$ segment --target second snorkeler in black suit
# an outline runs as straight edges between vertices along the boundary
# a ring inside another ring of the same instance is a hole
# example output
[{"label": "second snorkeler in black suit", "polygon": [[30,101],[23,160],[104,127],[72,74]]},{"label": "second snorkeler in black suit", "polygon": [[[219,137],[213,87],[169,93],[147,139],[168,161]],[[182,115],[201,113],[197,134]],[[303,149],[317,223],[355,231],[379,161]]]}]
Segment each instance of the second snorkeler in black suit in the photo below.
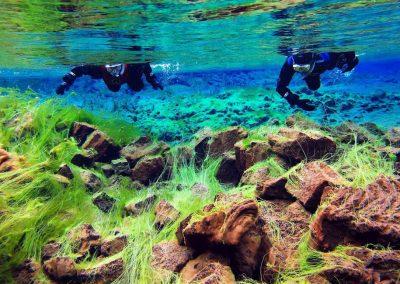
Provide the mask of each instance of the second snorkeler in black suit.
[{"label": "second snorkeler in black suit", "polygon": [[110,90],[114,92],[119,91],[122,85],[126,83],[131,90],[138,92],[144,88],[144,84],[142,80],[142,76],[145,75],[146,80],[151,84],[154,89],[163,89],[162,85],[158,83],[149,63],[138,63],[136,64],[124,64],[102,65],[83,65],[75,67],[67,74],[63,78],[63,82],[58,87],[56,91],[57,94],[61,95],[72,86],[76,79],[84,75],[90,76],[94,79],[102,79]]}]

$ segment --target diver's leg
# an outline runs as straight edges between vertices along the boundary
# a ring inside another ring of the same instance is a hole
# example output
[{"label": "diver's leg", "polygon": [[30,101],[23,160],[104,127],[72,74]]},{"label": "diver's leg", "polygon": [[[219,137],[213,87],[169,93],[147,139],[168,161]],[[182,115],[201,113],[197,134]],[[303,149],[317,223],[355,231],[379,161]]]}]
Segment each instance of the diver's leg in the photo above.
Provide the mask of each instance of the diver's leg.
[{"label": "diver's leg", "polygon": [[316,75],[318,76],[309,76],[304,79],[309,89],[314,91],[319,89],[321,84],[320,80],[320,76]]}]

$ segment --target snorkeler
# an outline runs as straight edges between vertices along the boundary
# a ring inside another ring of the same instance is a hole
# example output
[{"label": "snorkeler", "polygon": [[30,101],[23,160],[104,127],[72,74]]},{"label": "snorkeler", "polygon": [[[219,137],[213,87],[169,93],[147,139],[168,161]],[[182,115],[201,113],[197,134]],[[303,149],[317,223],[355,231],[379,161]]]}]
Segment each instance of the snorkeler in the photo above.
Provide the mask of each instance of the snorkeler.
[{"label": "snorkeler", "polygon": [[116,64],[99,66],[97,65],[83,65],[75,67],[67,74],[63,77],[63,81],[56,90],[57,94],[61,95],[70,88],[76,79],[84,75],[88,75],[95,79],[103,79],[109,90],[115,92],[119,91],[123,84],[127,83],[130,89],[137,92],[142,90],[144,88],[144,84],[142,80],[142,75],[144,74],[147,81],[151,84],[154,89],[163,89],[162,85],[158,83],[149,63],[139,63],[135,64]]},{"label": "snorkeler", "polygon": [[301,74],[309,89],[315,91],[320,87],[320,75],[327,70],[332,70],[335,68],[339,68],[344,73],[353,70],[360,60],[358,58],[354,52],[330,52],[328,53],[310,53],[296,54],[288,57],[281,69],[276,90],[280,95],[288,101],[291,106],[297,106],[307,111],[315,110],[316,106],[311,100],[305,99],[300,99],[299,95],[292,93],[288,87],[293,76],[297,72]]}]

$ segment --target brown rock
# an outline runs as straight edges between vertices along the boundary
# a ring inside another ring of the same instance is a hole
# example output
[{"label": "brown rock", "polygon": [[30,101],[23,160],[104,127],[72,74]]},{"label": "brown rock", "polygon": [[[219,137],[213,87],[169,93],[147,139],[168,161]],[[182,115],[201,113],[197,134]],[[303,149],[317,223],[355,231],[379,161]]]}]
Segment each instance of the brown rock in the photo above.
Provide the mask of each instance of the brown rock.
[{"label": "brown rock", "polygon": [[186,264],[189,260],[193,259],[194,255],[194,251],[192,249],[182,246],[180,246],[177,242],[173,241],[169,241],[167,242],[160,243],[153,246],[152,253],[153,251],[151,264],[153,268],[159,269],[163,269],[174,272],[179,272]]},{"label": "brown rock", "polygon": [[125,158],[119,158],[121,159],[112,160],[111,163],[114,173],[118,175],[129,176],[131,171],[129,163]]},{"label": "brown rock", "polygon": [[46,274],[51,280],[65,282],[71,281],[75,279],[77,275],[77,270],[75,266],[75,262],[70,258],[68,257],[54,257],[44,262],[43,269]]},{"label": "brown rock", "polygon": [[247,137],[248,133],[243,128],[237,127],[231,127],[226,130],[216,133],[209,143],[209,154],[213,157],[220,157],[223,153],[228,152],[234,149],[234,145],[239,141]]},{"label": "brown rock", "polygon": [[[260,268],[264,260],[268,258],[269,252],[271,248],[271,243],[264,231],[262,224],[257,224],[247,231],[242,237],[237,247],[233,250],[233,254],[231,257],[232,262],[231,265],[234,274],[242,278],[242,277],[256,279],[260,279]],[[257,222],[261,222],[260,218]]]},{"label": "brown rock", "polygon": [[78,146],[81,146],[85,142],[87,137],[93,132],[97,130],[98,129],[94,126],[84,122],[74,122],[70,130],[69,136],[72,137],[74,137],[78,144]]},{"label": "brown rock", "polygon": [[62,164],[62,166],[61,164],[57,172],[57,174],[58,174],[65,177],[69,179],[73,179],[74,176],[72,171],[70,167],[66,164]]},{"label": "brown rock", "polygon": [[140,160],[135,166],[132,170],[131,177],[133,181],[138,181],[145,185],[148,185],[161,177],[165,169],[166,164],[164,159],[160,156],[155,156],[153,157],[146,157]]},{"label": "brown rock", "polygon": [[259,167],[261,168],[253,169],[251,168],[245,171],[242,176],[240,180],[240,185],[257,185],[262,183],[266,181],[271,178],[269,175],[269,168],[267,167]]},{"label": "brown rock", "polygon": [[216,174],[216,177],[219,182],[227,184],[232,184],[237,185],[240,179],[241,175],[241,173],[237,170],[236,163],[236,159],[234,154],[230,153],[224,153],[220,164]]},{"label": "brown rock", "polygon": [[400,278],[400,251],[399,250],[395,251],[374,251],[370,257],[365,263],[367,269],[372,269],[373,271],[375,281],[379,283],[397,283]]},{"label": "brown rock", "polygon": [[95,149],[97,153],[95,160],[97,162],[109,162],[113,160],[118,158],[119,156],[120,147],[115,144],[106,134],[98,130],[96,130],[90,134],[87,138],[85,142],[82,146],[85,149]]},{"label": "brown rock", "polygon": [[137,140],[126,146],[120,151],[121,156],[125,157],[129,163],[130,167],[133,168],[137,164],[139,160],[147,156],[155,156],[164,154],[165,152],[169,150],[169,146],[164,142],[154,143],[147,137],[142,137]]},{"label": "brown rock", "polygon": [[102,186],[102,182],[99,177],[98,177],[93,173],[89,171],[85,170],[84,170],[80,172],[80,176],[85,186],[88,190],[89,192],[93,193],[99,191]]},{"label": "brown rock", "polygon": [[269,142],[274,152],[284,158],[292,164],[296,164],[304,160],[310,160],[319,159],[333,154],[336,150],[336,144],[332,139],[315,133],[307,133],[292,129],[285,129],[287,128],[279,130],[279,135],[269,135]]},{"label": "brown rock", "polygon": [[93,284],[109,284],[118,279],[122,275],[124,268],[124,261],[120,258],[115,260],[114,260],[91,269],[79,271],[78,276],[78,281],[76,281],[80,283]]},{"label": "brown rock", "polygon": [[224,205],[234,203],[238,203],[245,200],[245,198],[242,193],[236,193],[230,194],[221,192],[217,194],[214,199],[215,203],[218,203]]},{"label": "brown rock", "polygon": [[175,234],[179,245],[184,246],[185,244],[183,233],[183,231],[188,225],[192,216],[192,214],[190,214],[181,221],[177,230]]},{"label": "brown rock", "polygon": [[242,173],[257,163],[267,159],[271,152],[271,147],[267,141],[253,141],[248,145],[244,145],[243,141],[238,141],[235,145],[236,164],[239,172]]},{"label": "brown rock", "polygon": [[257,188],[256,189],[256,194],[259,198],[267,200],[274,199],[283,199],[294,200],[294,198],[286,189],[286,187],[287,179],[283,177],[280,178],[272,179],[267,180],[261,184],[258,184]]},{"label": "brown rock", "polygon": [[102,211],[106,213],[109,213],[113,207],[116,202],[116,199],[110,196],[106,193],[104,192],[102,192],[93,197],[92,203],[96,206]]},{"label": "brown rock", "polygon": [[88,254],[92,255],[100,251],[101,241],[100,236],[94,229],[92,225],[88,224],[83,224],[83,225],[69,233],[69,236],[73,244],[74,252],[78,253],[82,258]]},{"label": "brown rock", "polygon": [[292,190],[291,192],[301,203],[309,212],[314,213],[317,209],[320,203],[322,194],[323,194],[325,188],[329,186],[329,187],[333,188],[343,183],[342,178],[336,172],[323,162],[315,161],[316,162],[307,163],[304,167],[300,172],[300,184],[298,190]]},{"label": "brown rock", "polygon": [[377,181],[369,185],[365,190],[342,188],[337,192],[335,197],[328,207],[319,212],[311,227],[311,233],[314,246],[321,250],[330,250],[341,244],[351,244],[355,245],[372,244],[377,244],[385,246],[389,245],[394,248],[400,248],[400,211],[398,210],[400,206],[400,182],[386,177],[380,177]]},{"label": "brown rock", "polygon": [[338,258],[334,266],[320,273],[321,276],[327,279],[329,283],[340,284],[344,283],[355,284],[366,284],[373,283],[373,276],[370,270],[365,269],[363,265],[358,263],[353,262]]},{"label": "brown rock", "polygon": [[127,246],[128,242],[127,236],[126,235],[122,235],[114,238],[110,240],[105,241],[101,244],[100,253],[101,256],[106,257],[113,255],[114,255],[120,252]]},{"label": "brown rock", "polygon": [[319,127],[319,125],[314,122],[306,117],[301,115],[296,114],[289,116],[285,121],[286,126],[287,126],[291,128],[294,128],[295,126],[302,129],[318,129]]},{"label": "brown rock", "polygon": [[212,138],[211,135],[203,135],[195,141],[194,149],[195,155],[195,160],[197,165],[200,165],[206,158],[209,154],[209,143]]},{"label": "brown rock", "polygon": [[152,194],[148,196],[143,200],[138,202],[135,202],[131,203],[124,207],[124,211],[126,215],[135,217],[141,214],[145,211],[147,211],[152,207],[156,200],[156,195]]},{"label": "brown rock", "polygon": [[165,226],[171,223],[172,223],[178,219],[180,214],[170,203],[164,200],[161,200],[157,205],[155,209],[155,225],[158,230],[162,230]]},{"label": "brown rock", "polygon": [[41,259],[42,263],[47,260],[55,256],[59,252],[61,248],[61,244],[57,242],[53,241],[52,241],[48,243],[42,248],[42,252]]},{"label": "brown rock", "polygon": [[367,130],[351,121],[347,121],[335,128],[333,132],[340,142],[345,143],[350,143],[352,144],[357,143],[359,144],[367,142],[371,140],[372,140],[372,138],[370,134],[369,134]]},{"label": "brown rock", "polygon": [[386,143],[392,147],[399,148],[400,148],[400,128],[392,128],[386,133],[385,138]]},{"label": "brown rock", "polygon": [[40,264],[35,262],[31,259],[27,259],[21,264],[16,267],[12,272],[13,278],[16,284],[39,284],[39,282],[37,279],[38,274],[40,270]]},{"label": "brown rock", "polygon": [[72,158],[71,161],[71,163],[77,166],[82,167],[91,167],[94,165],[96,156],[97,156],[97,152],[93,149],[86,149],[88,150],[84,150],[80,153],[75,154]]},{"label": "brown rock", "polygon": [[106,164],[101,166],[101,169],[105,176],[109,178],[110,177],[114,175],[115,173],[115,171],[113,167],[110,164]]},{"label": "brown rock", "polygon": [[183,231],[186,246],[203,251],[213,247],[217,247],[233,245],[238,245],[242,236],[252,227],[254,226],[258,215],[258,207],[254,200],[246,200],[237,204],[233,204],[230,208],[207,215],[199,221],[194,222],[188,225]]},{"label": "brown rock", "polygon": [[189,261],[186,265],[182,270],[180,275],[181,279],[184,284],[194,283],[199,284],[235,284],[235,277],[227,263],[227,260],[220,256],[210,253],[205,253],[193,260]]},{"label": "brown rock", "polygon": [[0,148],[0,173],[12,171],[19,169],[25,158],[14,155],[13,155],[9,153],[3,149]]}]

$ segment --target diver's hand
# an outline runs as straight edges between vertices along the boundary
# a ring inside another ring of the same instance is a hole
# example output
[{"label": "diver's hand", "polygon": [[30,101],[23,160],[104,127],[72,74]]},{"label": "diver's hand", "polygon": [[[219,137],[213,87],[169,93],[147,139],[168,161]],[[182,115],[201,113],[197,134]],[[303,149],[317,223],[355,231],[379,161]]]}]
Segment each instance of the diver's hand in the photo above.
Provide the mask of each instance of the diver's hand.
[{"label": "diver's hand", "polygon": [[162,85],[158,83],[156,83],[153,85],[153,89],[156,90],[158,89],[163,90],[164,89]]},{"label": "diver's hand", "polygon": [[67,86],[64,81],[62,84],[57,87],[56,92],[58,95],[63,95],[66,89],[67,89]]},{"label": "diver's hand", "polygon": [[299,99],[296,104],[299,107],[304,110],[308,111],[312,111],[316,109],[316,106],[311,100],[307,99]]}]

